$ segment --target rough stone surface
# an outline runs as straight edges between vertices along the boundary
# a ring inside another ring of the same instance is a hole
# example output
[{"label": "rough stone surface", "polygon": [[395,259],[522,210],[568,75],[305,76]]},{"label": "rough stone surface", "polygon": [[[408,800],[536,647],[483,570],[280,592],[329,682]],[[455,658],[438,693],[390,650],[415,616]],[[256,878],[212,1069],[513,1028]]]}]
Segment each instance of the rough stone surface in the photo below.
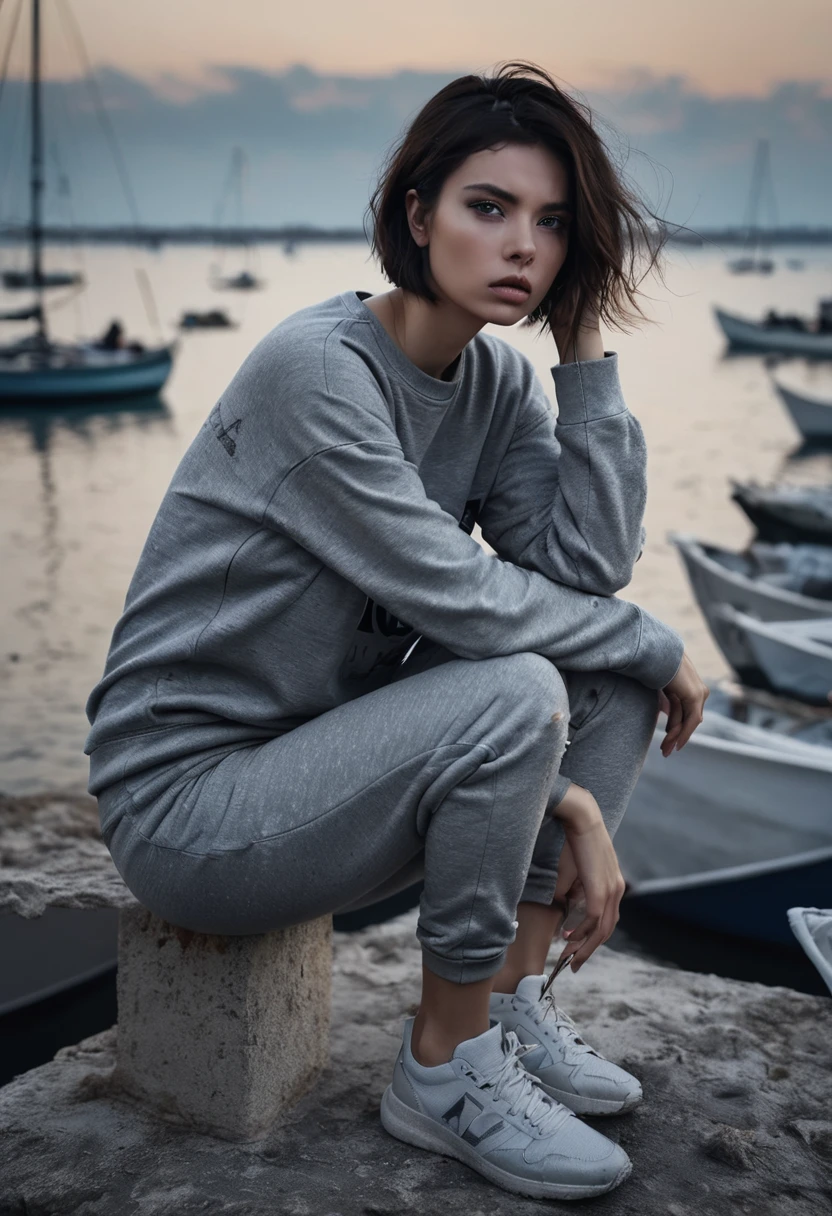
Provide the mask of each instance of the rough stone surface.
[{"label": "rough stone surface", "polygon": [[161,1117],[231,1139],[251,1139],[267,1131],[283,1109],[297,1101],[314,1083],[329,1059],[332,958],[332,916],[266,934],[228,937],[200,934],[174,927],[138,905],[119,914],[117,1067],[113,1083],[150,1104]]},{"label": "rough stone surface", "polygon": [[[403,1144],[383,1132],[377,1111],[399,1047],[402,1020],[419,999],[420,961],[413,911],[384,925],[334,937],[332,1057],[319,1082],[259,1141],[239,1145],[167,1125],[111,1094],[116,1035],[110,1031],[61,1052],[55,1060],[0,1089],[0,1216],[183,1216],[204,1212],[241,1216],[381,1216],[462,1213],[466,1216],[531,1216],[546,1204],[502,1191],[459,1162]],[[627,1116],[594,1124],[623,1145],[635,1164],[630,1178],[609,1195],[579,1203],[575,1210],[617,1216],[827,1216],[832,1206],[832,1117],[828,1103],[832,1078],[832,1002],[827,998],[670,969],[601,948],[576,977],[566,972],[555,981],[558,999],[597,1046],[643,1079],[646,1101]]]},{"label": "rough stone surface", "polygon": [[88,795],[58,792],[13,798],[0,794],[0,912],[10,912],[28,918],[40,916],[50,906],[84,908],[105,906],[119,908],[137,906],[137,902],[122,880],[100,835],[96,800]]}]

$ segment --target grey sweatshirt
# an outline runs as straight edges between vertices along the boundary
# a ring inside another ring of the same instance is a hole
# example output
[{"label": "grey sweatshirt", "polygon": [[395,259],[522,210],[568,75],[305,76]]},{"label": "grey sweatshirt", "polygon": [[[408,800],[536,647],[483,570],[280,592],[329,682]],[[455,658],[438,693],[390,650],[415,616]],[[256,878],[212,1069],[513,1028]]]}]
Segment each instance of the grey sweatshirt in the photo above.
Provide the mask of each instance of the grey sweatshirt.
[{"label": "grey sweatshirt", "polygon": [[[639,607],[613,594],[628,583],[643,542],[646,458],[642,429],[621,396],[617,355],[552,367],[558,406],[557,423],[531,361],[505,341],[481,332],[462,351],[452,380],[433,378],[407,359],[363,301],[370,293],[349,290],[293,313],[267,334],[248,356],[188,447],[159,506],[115,627],[104,671],[87,702],[91,794],[149,767],[210,748],[227,749],[282,733],[383,683],[423,636],[470,660],[531,650],[564,669],[618,671],[656,689],[666,686],[679,668],[684,644],[673,630]],[[477,521],[496,558],[469,535]]]}]

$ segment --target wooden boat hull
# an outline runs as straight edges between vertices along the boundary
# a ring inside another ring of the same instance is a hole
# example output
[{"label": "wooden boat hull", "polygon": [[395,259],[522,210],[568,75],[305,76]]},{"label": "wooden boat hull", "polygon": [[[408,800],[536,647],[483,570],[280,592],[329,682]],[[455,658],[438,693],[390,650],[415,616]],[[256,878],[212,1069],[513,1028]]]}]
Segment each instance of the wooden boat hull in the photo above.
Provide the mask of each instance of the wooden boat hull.
[{"label": "wooden boat hull", "polygon": [[788,921],[794,935],[832,993],[832,909],[815,906],[793,906],[788,911]]},{"label": "wooden boat hull", "polygon": [[625,816],[614,839],[623,875],[634,886],[650,881],[675,879],[741,865],[769,863],[783,857],[823,848],[832,851],[832,747],[791,739],[723,719],[706,707],[703,722],[683,749],[667,759],[660,752],[664,731],[657,728]]},{"label": "wooden boat hull", "polygon": [[166,347],[138,356],[132,362],[122,364],[52,367],[36,370],[16,370],[4,368],[0,360],[0,403],[13,402],[49,402],[75,400],[113,399],[157,392],[162,388],[171,371],[173,359],[173,347]]},{"label": "wooden boat hull", "polygon": [[832,689],[832,603],[828,618],[811,621],[764,622],[734,609],[729,605],[721,605],[715,611],[728,628],[738,634],[738,644],[749,648],[768,686],[774,692],[816,705],[827,706]]},{"label": "wooden boat hull", "polygon": [[782,858],[769,865],[745,866],[687,876],[683,879],[649,883],[631,889],[624,898],[633,906],[701,928],[763,942],[798,948],[789,923],[788,912],[797,903],[815,902],[819,905],[828,901],[832,883],[832,849]]},{"label": "wooden boat hull", "polygon": [[54,995],[73,988],[115,967],[117,960],[118,912],[110,908],[74,908],[48,907],[42,916],[30,919],[9,915],[0,918],[0,1017]]},{"label": "wooden boat hull", "polygon": [[738,571],[728,569],[708,554],[705,548],[693,536],[670,532],[669,538],[680,554],[696,600],[711,634],[728,662],[744,684],[759,688],[770,688],[752,650],[733,627],[713,611],[717,605],[724,603],[765,621],[811,620],[828,617],[832,611],[832,601],[801,595],[787,589],[759,582]]},{"label": "wooden boat hull", "polygon": [[823,358],[832,358],[832,333],[816,333],[793,330],[783,326],[769,326],[742,317],[719,308],[714,308],[714,314],[724,334],[732,346],[744,349],[812,356]]},{"label": "wooden boat hull", "polygon": [[736,485],[731,495],[757,529],[759,539],[774,543],[806,543],[832,546],[832,514],[825,514],[818,510],[813,511],[809,502],[803,503],[780,498],[773,494],[767,496],[740,485]]},{"label": "wooden boat hull", "polygon": [[80,284],[84,282],[83,275],[79,272],[45,272],[41,274],[39,284],[38,284],[32,271],[7,271],[2,273],[2,286],[8,290],[26,290],[33,289],[38,285],[42,288],[53,288]]},{"label": "wooden boat hull", "polygon": [[792,421],[804,439],[816,441],[832,442],[832,401],[825,400],[804,395],[787,388],[772,377],[772,382]]}]

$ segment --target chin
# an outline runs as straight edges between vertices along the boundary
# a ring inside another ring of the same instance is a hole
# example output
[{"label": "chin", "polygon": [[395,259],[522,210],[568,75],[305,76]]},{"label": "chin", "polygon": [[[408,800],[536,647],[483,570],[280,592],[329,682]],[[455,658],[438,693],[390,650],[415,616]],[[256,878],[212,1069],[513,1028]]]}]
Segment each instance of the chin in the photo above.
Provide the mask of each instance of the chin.
[{"label": "chin", "polygon": [[526,320],[532,309],[520,308],[509,310],[498,305],[489,311],[494,315],[489,315],[486,319],[487,323],[493,324],[504,327],[510,327],[516,325],[520,322]]}]

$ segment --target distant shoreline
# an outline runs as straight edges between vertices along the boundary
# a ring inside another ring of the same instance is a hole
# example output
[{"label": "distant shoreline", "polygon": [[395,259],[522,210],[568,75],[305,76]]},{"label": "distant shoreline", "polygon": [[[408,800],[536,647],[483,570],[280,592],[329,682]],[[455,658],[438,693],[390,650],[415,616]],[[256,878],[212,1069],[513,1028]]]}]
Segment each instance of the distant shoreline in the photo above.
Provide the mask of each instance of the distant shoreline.
[{"label": "distant shoreline", "polygon": [[[325,242],[368,242],[366,233],[360,228],[329,229],[306,226],[223,228],[205,225],[150,225],[139,227],[125,225],[68,227],[45,225],[42,230],[42,241],[49,244],[101,243],[110,244],[160,246],[166,244],[204,244],[233,245],[282,243],[307,244]],[[667,236],[671,243],[701,247],[707,245],[744,245],[747,239],[747,231],[737,227],[691,230],[667,224]],[[800,226],[760,231],[758,241],[766,245],[832,245],[832,227]],[[29,241],[28,227],[7,225],[0,229],[0,244],[13,244]]]}]

